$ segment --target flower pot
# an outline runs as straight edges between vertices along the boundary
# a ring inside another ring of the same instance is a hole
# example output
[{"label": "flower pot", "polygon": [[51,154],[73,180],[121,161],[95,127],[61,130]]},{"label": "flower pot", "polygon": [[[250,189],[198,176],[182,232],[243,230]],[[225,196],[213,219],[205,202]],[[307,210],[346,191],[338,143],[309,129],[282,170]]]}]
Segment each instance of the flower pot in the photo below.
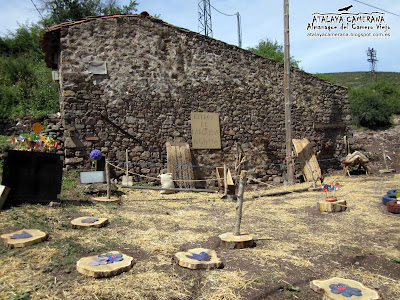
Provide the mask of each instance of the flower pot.
[{"label": "flower pot", "polygon": [[337,200],[337,198],[335,197],[327,197],[326,196],[325,201],[332,202],[338,201]]}]

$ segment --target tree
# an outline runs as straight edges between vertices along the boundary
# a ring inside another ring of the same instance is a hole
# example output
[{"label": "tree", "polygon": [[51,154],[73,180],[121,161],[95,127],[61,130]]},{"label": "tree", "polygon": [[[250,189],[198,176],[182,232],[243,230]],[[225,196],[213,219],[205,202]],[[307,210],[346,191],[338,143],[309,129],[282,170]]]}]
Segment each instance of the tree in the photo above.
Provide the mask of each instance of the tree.
[{"label": "tree", "polygon": [[[261,40],[258,45],[253,48],[248,48],[248,50],[258,55],[272,59],[283,63],[284,61],[284,53],[283,46],[279,45],[277,41],[273,42],[271,40],[267,39],[265,40]],[[292,57],[290,57],[290,62],[291,66],[298,67],[298,63],[301,61],[296,60]]]},{"label": "tree", "polygon": [[134,0],[130,0],[128,5],[118,6],[118,0],[46,0],[42,0],[42,10],[45,16],[44,19],[45,26],[49,26],[60,23],[80,19],[89,16],[120,14],[125,14],[134,12],[138,3]]}]

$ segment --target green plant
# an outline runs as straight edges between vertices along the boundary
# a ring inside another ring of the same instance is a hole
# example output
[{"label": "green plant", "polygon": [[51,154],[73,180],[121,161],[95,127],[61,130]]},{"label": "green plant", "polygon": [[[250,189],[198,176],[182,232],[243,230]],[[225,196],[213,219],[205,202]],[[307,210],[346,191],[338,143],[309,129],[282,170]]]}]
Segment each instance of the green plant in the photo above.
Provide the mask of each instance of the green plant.
[{"label": "green plant", "polygon": [[385,82],[380,82],[376,83],[373,83],[367,86],[360,88],[353,88],[349,91],[351,110],[355,125],[367,127],[371,129],[375,129],[381,127],[385,127],[391,125],[391,116],[396,113],[400,113],[400,90],[392,84]]},{"label": "green plant", "polygon": [[30,292],[23,292],[19,294],[15,294],[9,297],[7,300],[27,300],[31,299],[30,294]]}]

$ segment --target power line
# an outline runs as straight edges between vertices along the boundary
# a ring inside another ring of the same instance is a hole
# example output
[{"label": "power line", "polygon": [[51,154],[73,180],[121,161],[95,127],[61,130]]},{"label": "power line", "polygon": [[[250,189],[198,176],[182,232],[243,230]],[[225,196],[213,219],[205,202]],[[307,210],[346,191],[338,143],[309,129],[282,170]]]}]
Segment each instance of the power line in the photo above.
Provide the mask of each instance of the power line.
[{"label": "power line", "polygon": [[366,3],[358,0],[354,0],[354,1],[365,5],[371,7],[385,12],[396,16],[400,17],[400,15],[396,14],[386,10],[380,8]]},{"label": "power line", "polygon": [[34,4],[33,0],[31,0],[32,3],[39,14],[43,20],[44,20],[43,16],[40,11],[37,7],[35,3]]},{"label": "power line", "polygon": [[237,14],[238,13],[234,14],[227,14],[220,11],[210,4],[211,7],[215,10],[221,14],[225,15],[226,16],[236,16]]},{"label": "power line", "polygon": [[235,16],[237,17],[237,21],[238,39],[238,45],[241,49],[242,45],[242,38],[241,21],[241,17],[239,13],[240,12],[238,12],[234,14],[228,14],[224,13],[217,9],[213,6],[210,4],[209,4],[211,8],[212,8],[219,13],[226,16],[231,17],[231,16]]}]

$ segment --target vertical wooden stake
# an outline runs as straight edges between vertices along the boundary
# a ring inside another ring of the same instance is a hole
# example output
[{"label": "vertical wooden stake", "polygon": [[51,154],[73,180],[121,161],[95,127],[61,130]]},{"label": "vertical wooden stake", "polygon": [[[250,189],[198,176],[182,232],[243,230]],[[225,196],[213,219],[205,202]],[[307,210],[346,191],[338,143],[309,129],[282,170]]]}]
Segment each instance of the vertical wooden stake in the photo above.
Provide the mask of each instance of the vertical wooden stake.
[{"label": "vertical wooden stake", "polygon": [[126,177],[128,181],[128,178],[129,174],[128,169],[128,159],[129,161],[128,153],[128,149],[126,149]]},{"label": "vertical wooden stake", "polygon": [[385,148],[383,147],[382,147],[383,159],[384,159],[385,169],[388,170],[388,165],[387,164],[385,152]]},{"label": "vertical wooden stake", "polygon": [[110,175],[109,164],[107,160],[106,161],[106,172],[107,188],[107,199],[110,199],[111,190]]},{"label": "vertical wooden stake", "polygon": [[240,235],[240,226],[242,214],[243,198],[244,193],[244,189],[246,182],[246,171],[242,171],[240,177],[238,194],[236,208],[236,217],[235,222],[234,235],[236,236]]},{"label": "vertical wooden stake", "polygon": [[224,193],[226,196],[228,191],[227,176],[227,168],[225,163],[224,166]]}]

